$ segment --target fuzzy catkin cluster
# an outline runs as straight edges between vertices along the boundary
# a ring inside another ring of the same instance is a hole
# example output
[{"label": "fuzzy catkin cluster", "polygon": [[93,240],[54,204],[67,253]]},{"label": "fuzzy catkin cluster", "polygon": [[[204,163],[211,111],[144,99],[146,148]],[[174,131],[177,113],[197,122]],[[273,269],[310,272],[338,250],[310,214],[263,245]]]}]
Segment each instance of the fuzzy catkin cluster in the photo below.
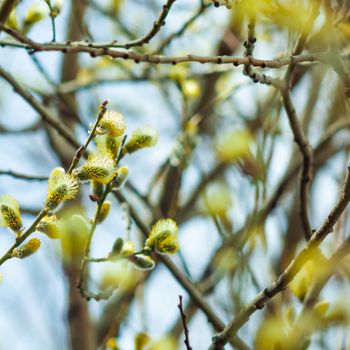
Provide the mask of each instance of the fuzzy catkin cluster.
[{"label": "fuzzy catkin cluster", "polygon": [[179,249],[178,236],[178,229],[177,225],[175,221],[171,219],[162,219],[152,226],[152,228],[148,238],[146,241],[145,246],[155,250],[159,253],[172,254],[176,253]]},{"label": "fuzzy catkin cluster", "polygon": [[15,198],[14,198],[9,195],[2,195],[0,202],[0,211],[1,225],[7,227],[15,233],[18,234],[22,228],[22,224],[19,206]]},{"label": "fuzzy catkin cluster", "polygon": [[[61,238],[63,258],[81,260],[84,255],[84,249],[91,228],[103,222],[110,212],[112,202],[105,200],[111,189],[118,190],[123,187],[128,177],[128,167],[119,165],[119,161],[125,156],[147,147],[152,147],[157,143],[158,137],[157,131],[149,126],[139,128],[132,132],[129,138],[125,137],[126,125],[122,114],[112,111],[104,111],[104,115],[99,120],[92,129],[93,135],[87,140],[94,140],[97,148],[80,167],[66,171],[59,167],[52,170],[48,180],[48,192],[45,201],[41,219],[35,227],[35,231],[42,233],[52,239]],[[135,243],[129,239],[117,238],[108,256],[100,261],[127,260],[140,270],[149,270],[154,268],[155,263],[150,255],[154,252],[165,254],[173,254],[178,251],[179,245],[177,237],[178,229],[176,223],[171,219],[164,219],[158,221],[152,228],[144,247],[139,251],[135,251]],[[73,213],[61,219],[53,213],[63,202],[75,198],[78,192],[78,183],[91,182],[91,193],[90,198],[97,203],[95,218],[87,220],[81,215]],[[2,195],[0,202],[1,225],[8,227],[20,239],[23,230],[19,206],[16,200],[8,195]],[[23,240],[18,241],[18,246],[12,250],[11,256],[22,259],[34,254],[39,248],[42,242],[37,238],[33,238],[22,244]],[[26,238],[29,232],[23,231]]]},{"label": "fuzzy catkin cluster", "polygon": [[102,155],[99,153],[95,153],[89,157],[86,163],[75,171],[74,174],[77,178],[79,182],[85,182],[94,180],[95,181],[102,184],[107,184],[112,181],[116,174],[117,169],[115,163],[113,159],[107,155]]}]

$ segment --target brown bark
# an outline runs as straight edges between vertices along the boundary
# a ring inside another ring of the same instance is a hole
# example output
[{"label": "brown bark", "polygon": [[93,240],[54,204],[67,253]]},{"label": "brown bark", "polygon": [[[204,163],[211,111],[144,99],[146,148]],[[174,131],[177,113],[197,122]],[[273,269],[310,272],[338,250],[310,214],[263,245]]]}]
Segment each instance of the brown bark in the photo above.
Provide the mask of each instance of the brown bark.
[{"label": "brown bark", "polygon": [[96,350],[95,341],[95,337],[94,330],[92,326],[89,314],[87,302],[84,298],[82,298],[76,285],[80,269],[80,266],[73,263],[65,265],[64,269],[69,285],[69,293],[68,318],[70,333],[71,349],[76,350]]},{"label": "brown bark", "polygon": [[[64,271],[69,285],[68,302],[68,317],[71,345],[71,350],[95,350],[96,348],[94,328],[90,318],[87,301],[81,296],[77,287],[77,283],[80,267],[80,261],[72,261],[64,264]],[[83,40],[84,14],[86,7],[85,1],[77,0],[73,0],[71,4],[69,23],[67,31],[67,40]],[[59,119],[73,131],[77,120],[78,107],[74,94],[67,94],[59,101],[58,110]],[[52,130],[48,130],[51,144],[61,161],[62,166],[68,168],[75,151],[61,137],[57,137],[56,132]],[[76,79],[79,69],[79,56],[75,54],[67,54],[63,56],[61,71],[61,82],[64,82]]]}]

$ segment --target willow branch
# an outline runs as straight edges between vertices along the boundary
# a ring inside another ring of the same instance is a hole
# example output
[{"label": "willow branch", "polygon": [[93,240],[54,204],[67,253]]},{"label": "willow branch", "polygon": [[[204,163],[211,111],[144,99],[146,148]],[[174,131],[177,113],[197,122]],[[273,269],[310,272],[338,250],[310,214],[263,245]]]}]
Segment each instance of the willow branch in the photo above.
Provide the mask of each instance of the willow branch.
[{"label": "willow branch", "polygon": [[273,85],[278,86],[278,82],[275,79],[264,74],[261,74],[254,71],[250,62],[253,58],[253,53],[256,40],[255,33],[256,18],[255,14],[250,16],[248,26],[248,38],[244,43],[245,49],[244,56],[249,59],[249,63],[244,65],[243,74],[251,78],[254,83],[259,83],[267,85]]},{"label": "willow branch", "polygon": [[287,114],[290,126],[294,136],[294,140],[297,144],[303,159],[299,196],[300,206],[300,216],[303,230],[306,240],[310,239],[312,232],[309,220],[308,208],[309,204],[309,199],[310,185],[312,177],[313,159],[313,151],[303,131],[291,98],[291,93],[289,88],[286,88],[281,91],[283,103]]},{"label": "willow branch", "polygon": [[5,175],[18,179],[29,181],[47,181],[49,177],[45,176],[31,176],[26,174],[20,173],[15,172],[10,170],[0,170],[0,175]]},{"label": "willow branch", "polygon": [[132,60],[136,63],[143,62],[157,64],[173,64],[194,62],[198,63],[225,64],[230,64],[237,66],[249,64],[256,67],[277,69],[294,63],[311,63],[320,62],[331,65],[332,63],[330,56],[333,57],[330,53],[321,53],[305,55],[288,56],[274,59],[275,60],[268,60],[244,57],[242,58],[227,56],[205,56],[189,54],[182,56],[168,56],[144,54],[140,54],[131,50],[119,50],[107,47],[97,48],[95,44],[85,42],[41,43],[34,41],[24,36],[17,31],[0,24],[0,29],[6,32],[18,41],[17,43],[0,42],[0,45],[6,46],[11,45],[11,46],[28,50],[30,53],[55,51],[65,53],[87,53],[94,57],[107,56],[118,59]]},{"label": "willow branch", "polygon": [[0,134],[21,134],[33,132],[40,130],[42,123],[40,119],[32,125],[21,129],[8,129],[2,125],[0,125]]},{"label": "willow branch", "polygon": [[128,49],[132,47],[138,46],[142,46],[149,43],[151,39],[155,37],[161,29],[161,27],[165,25],[165,20],[172,6],[175,2],[177,0],[167,0],[167,2],[163,5],[162,10],[158,18],[154,21],[152,29],[145,35],[142,37],[124,44],[118,44],[108,45],[106,46],[113,47],[122,47]]},{"label": "willow branch", "polygon": [[[141,47],[146,44],[147,44],[158,34],[161,29],[161,27],[165,25],[165,20],[169,13],[172,6],[177,0],[167,0],[165,4],[162,7],[162,9],[157,19],[155,20],[151,29],[148,33],[141,37],[131,41],[124,43],[119,43],[115,40],[111,42],[105,43],[92,43],[91,45],[96,48],[108,48],[106,47],[123,48],[128,49],[132,47]],[[97,3],[93,2],[95,8],[101,10],[99,5]],[[131,34],[128,29],[128,34]]]},{"label": "willow branch", "polygon": [[[87,237],[87,241],[85,246],[84,255],[81,262],[80,271],[77,286],[80,292],[81,296],[87,298],[88,300],[92,298],[98,300],[107,299],[113,294],[114,290],[98,293],[92,293],[87,291],[86,288],[87,281],[86,280],[86,273],[87,263],[94,260],[90,258],[90,251],[92,239],[95,232],[102,207],[108,195],[111,192],[112,186],[110,182],[106,187],[102,195],[99,199],[96,208],[95,214],[90,228]],[[104,115],[106,111],[107,101],[101,104],[99,113],[95,123],[85,144],[79,148],[74,158],[70,167],[70,171],[74,168],[79,161],[80,158],[84,153],[88,145],[93,139],[96,135],[96,130],[100,121]],[[116,163],[117,165],[119,161],[119,156]]]}]

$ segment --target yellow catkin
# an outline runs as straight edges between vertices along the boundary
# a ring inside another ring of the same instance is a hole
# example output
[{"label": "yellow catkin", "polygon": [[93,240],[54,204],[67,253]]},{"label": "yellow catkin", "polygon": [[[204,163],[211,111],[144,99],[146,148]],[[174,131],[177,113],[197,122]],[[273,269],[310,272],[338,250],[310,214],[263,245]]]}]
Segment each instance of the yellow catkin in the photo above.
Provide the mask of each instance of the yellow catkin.
[{"label": "yellow catkin", "polygon": [[96,222],[99,224],[103,222],[106,218],[108,215],[110,211],[111,206],[111,202],[109,201],[105,201],[102,205],[98,217],[97,215]]},{"label": "yellow catkin", "polygon": [[115,338],[109,338],[106,343],[106,346],[108,350],[118,350],[118,346],[117,342]]},{"label": "yellow catkin", "polygon": [[233,163],[237,162],[242,159],[248,159],[251,155],[251,148],[254,142],[254,138],[250,131],[245,129],[236,129],[225,132],[217,141],[216,150],[218,158],[222,161],[226,163]]},{"label": "yellow catkin", "polygon": [[141,332],[136,335],[134,343],[135,343],[135,350],[144,350],[146,346],[150,343],[151,339],[151,338],[148,334],[144,332]]},{"label": "yellow catkin", "polygon": [[162,219],[153,225],[150,233],[148,238],[145,243],[145,246],[155,250],[160,253],[168,254],[172,254],[176,253],[179,249],[178,236],[178,229],[177,225],[175,221],[171,219]]},{"label": "yellow catkin", "polygon": [[74,173],[79,181],[82,182],[93,180],[102,184],[108,184],[115,176],[117,170],[113,159],[105,155],[102,156],[98,154],[93,154],[95,155],[90,156],[86,163],[82,166],[74,171]]},{"label": "yellow catkin", "polygon": [[36,252],[40,247],[41,243],[40,239],[36,238],[32,238],[26,243],[18,248],[14,249],[12,256],[15,257],[22,259],[28,257]]},{"label": "yellow catkin", "polygon": [[60,231],[60,220],[54,215],[50,215],[52,216],[45,216],[40,222],[36,228],[36,230],[45,234],[52,239],[56,239],[60,237],[61,232]]},{"label": "yellow catkin", "polygon": [[169,236],[169,237],[163,240],[159,241],[157,245],[156,246],[156,250],[161,253],[168,254],[175,254],[179,249],[179,243],[177,239],[177,237]]},{"label": "yellow catkin", "polygon": [[84,216],[79,214],[75,214],[71,216],[68,212],[66,217],[63,217],[60,229],[61,233],[61,242],[62,250],[61,250],[64,261],[68,262],[72,262],[79,263],[83,255],[90,228],[90,224]]},{"label": "yellow catkin", "polygon": [[59,204],[65,201],[73,198],[76,196],[78,189],[78,184],[76,178],[70,174],[65,174],[61,168],[56,168],[51,172],[48,184],[48,194],[47,199],[45,204],[48,208],[52,210],[56,208]]},{"label": "yellow catkin", "polygon": [[117,157],[121,143],[122,143],[122,137],[116,137],[105,135],[100,135],[102,136],[97,136],[95,139],[98,152],[101,154],[107,155],[113,159]]},{"label": "yellow catkin", "polygon": [[134,131],[125,145],[123,153],[133,153],[139,150],[140,149],[147,147],[151,147],[155,145],[157,143],[158,139],[158,135],[157,131],[153,128],[149,126],[144,126],[146,127],[139,128]]},{"label": "yellow catkin", "polygon": [[41,3],[33,3],[29,8],[25,16],[23,23],[24,29],[28,30],[31,27],[36,23],[48,16],[49,12],[48,7]]},{"label": "yellow catkin", "polygon": [[0,207],[1,225],[10,228],[13,232],[18,233],[22,228],[22,224],[18,202],[17,203],[16,199],[9,195],[2,195],[0,201]]},{"label": "yellow catkin", "polygon": [[118,137],[123,135],[126,129],[126,123],[123,116],[119,113],[114,111],[107,111],[100,121],[98,125],[97,133],[102,134],[108,134],[109,136]]}]

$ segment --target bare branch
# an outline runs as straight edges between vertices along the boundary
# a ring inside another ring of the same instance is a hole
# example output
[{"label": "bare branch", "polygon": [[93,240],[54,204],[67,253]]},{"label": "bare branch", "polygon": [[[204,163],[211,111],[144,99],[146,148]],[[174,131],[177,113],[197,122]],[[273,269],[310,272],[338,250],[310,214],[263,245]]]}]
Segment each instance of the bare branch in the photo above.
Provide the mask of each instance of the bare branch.
[{"label": "bare branch", "polygon": [[301,177],[300,192],[300,216],[305,237],[308,241],[312,235],[312,231],[309,220],[308,208],[309,202],[310,183],[312,178],[313,156],[313,151],[302,129],[301,124],[298,119],[291,97],[290,90],[287,88],[281,91],[283,101],[284,105],[294,137],[294,139],[297,144],[303,159],[302,173]]},{"label": "bare branch", "polygon": [[183,324],[185,338],[184,343],[186,347],[187,350],[192,350],[189,339],[189,331],[187,327],[186,316],[184,313],[183,309],[182,300],[183,298],[180,294],[179,297],[179,302],[178,306],[181,316]]},{"label": "bare branch", "polygon": [[18,173],[13,171],[7,170],[0,170],[0,175],[6,175],[14,178],[19,179],[30,181],[47,181],[49,177],[45,176],[31,176],[26,174]]}]

